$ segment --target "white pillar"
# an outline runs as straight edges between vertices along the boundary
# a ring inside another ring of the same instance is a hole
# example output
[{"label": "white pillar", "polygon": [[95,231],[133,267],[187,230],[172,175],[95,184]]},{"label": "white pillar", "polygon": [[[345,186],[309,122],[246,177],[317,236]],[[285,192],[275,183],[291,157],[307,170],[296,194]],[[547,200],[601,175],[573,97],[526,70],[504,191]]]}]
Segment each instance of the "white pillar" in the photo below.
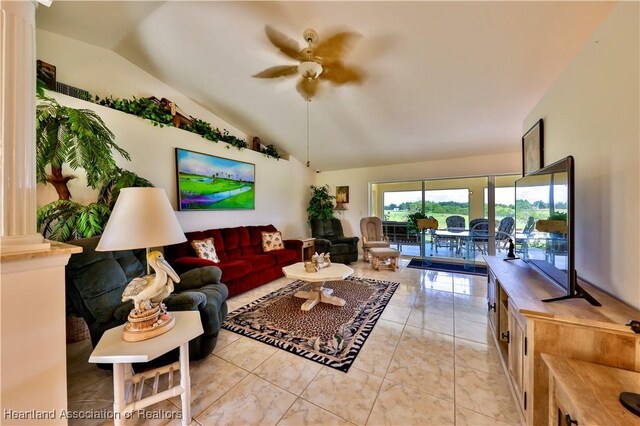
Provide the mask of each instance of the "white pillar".
[{"label": "white pillar", "polygon": [[0,18],[1,70],[0,109],[2,117],[0,121],[1,170],[0,194],[2,205],[0,245],[3,252],[27,251],[49,249],[49,244],[37,231],[36,223],[35,130],[36,71],[35,36],[35,17],[36,3],[32,1],[0,1],[1,14]]}]

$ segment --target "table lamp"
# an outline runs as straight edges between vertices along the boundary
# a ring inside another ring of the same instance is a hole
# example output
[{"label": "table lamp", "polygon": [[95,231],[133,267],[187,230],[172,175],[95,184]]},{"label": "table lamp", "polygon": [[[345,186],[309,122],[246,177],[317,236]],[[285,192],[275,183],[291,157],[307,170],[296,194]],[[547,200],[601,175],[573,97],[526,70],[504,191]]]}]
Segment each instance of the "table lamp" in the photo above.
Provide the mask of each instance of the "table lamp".
[{"label": "table lamp", "polygon": [[[144,187],[122,189],[95,251],[113,251],[145,248],[147,253],[147,275],[132,280],[125,288],[122,301],[133,300],[134,306],[123,329],[123,338],[127,341],[143,341],[162,334],[170,330],[175,324],[174,318],[167,312],[162,302],[173,290],[173,283],[181,280],[159,251],[150,252],[149,248],[179,243],[187,240],[164,190],[160,188]],[[150,274],[150,267],[154,269],[155,274]]]}]

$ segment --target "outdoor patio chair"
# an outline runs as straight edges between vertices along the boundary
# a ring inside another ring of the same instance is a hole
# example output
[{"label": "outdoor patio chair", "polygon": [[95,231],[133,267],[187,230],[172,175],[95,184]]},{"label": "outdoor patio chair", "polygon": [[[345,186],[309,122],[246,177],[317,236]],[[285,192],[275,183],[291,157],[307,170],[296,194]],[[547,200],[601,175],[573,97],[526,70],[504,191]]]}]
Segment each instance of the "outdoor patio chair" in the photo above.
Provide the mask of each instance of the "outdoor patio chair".
[{"label": "outdoor patio chair", "polygon": [[489,235],[488,219],[484,218],[478,218],[470,221],[469,240],[469,244],[472,244],[479,249],[482,254],[486,254]]},{"label": "outdoor patio chair", "polygon": [[496,244],[496,249],[499,250],[508,248],[508,241],[512,236],[514,230],[515,224],[515,219],[512,217],[505,217],[500,220],[498,228],[496,232],[495,240]]},{"label": "outdoor patio chair", "polygon": [[534,230],[536,222],[534,216],[529,216],[526,224],[521,234],[516,232],[515,236],[516,252],[522,254],[525,258],[528,256],[529,240]]},{"label": "outdoor patio chair", "polygon": [[[449,216],[445,219],[447,227],[446,230],[450,232],[461,232],[465,230],[466,222],[465,217],[458,215]],[[455,245],[461,239],[454,237],[438,235],[435,243],[436,253],[438,252],[438,247],[447,247],[451,250],[455,250],[458,253],[460,248]]]}]

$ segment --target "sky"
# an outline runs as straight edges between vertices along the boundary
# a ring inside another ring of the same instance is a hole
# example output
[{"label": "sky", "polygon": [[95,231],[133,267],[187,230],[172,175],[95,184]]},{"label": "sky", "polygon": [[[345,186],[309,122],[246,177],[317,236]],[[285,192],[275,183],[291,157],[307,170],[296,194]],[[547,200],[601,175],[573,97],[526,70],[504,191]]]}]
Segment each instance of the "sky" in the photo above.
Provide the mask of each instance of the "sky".
[{"label": "sky", "polygon": [[[450,201],[465,203],[469,201],[469,193],[468,189],[454,189],[452,190],[434,190],[426,191],[426,197],[427,201],[439,202]],[[398,192],[384,192],[384,204],[387,205],[393,203],[397,205],[406,201],[421,201],[421,191],[400,191]],[[514,204],[514,193],[513,188],[497,188],[496,193],[496,200],[497,204],[506,204],[504,205]]]},{"label": "sky", "polygon": [[[426,197],[427,201],[439,202],[450,201],[465,203],[469,201],[468,189],[455,189],[451,190],[436,190],[426,191]],[[421,201],[421,191],[397,191],[397,192],[384,192],[384,203],[386,207],[392,203],[398,205],[403,202]],[[536,201],[543,201],[548,202],[548,186],[531,186],[533,187],[520,188],[520,197],[532,203]],[[515,198],[513,186],[508,188],[496,188],[495,196],[496,200],[496,204],[509,205],[514,205]],[[566,186],[558,186],[555,191],[555,202],[567,202]],[[487,190],[485,187],[485,203]]]},{"label": "sky", "polygon": [[255,176],[255,166],[251,164],[209,155],[178,149],[177,152],[179,163],[179,172],[188,173],[207,176],[211,176],[217,172],[224,176],[228,173],[232,173],[234,178],[238,178],[243,181],[254,182]]}]

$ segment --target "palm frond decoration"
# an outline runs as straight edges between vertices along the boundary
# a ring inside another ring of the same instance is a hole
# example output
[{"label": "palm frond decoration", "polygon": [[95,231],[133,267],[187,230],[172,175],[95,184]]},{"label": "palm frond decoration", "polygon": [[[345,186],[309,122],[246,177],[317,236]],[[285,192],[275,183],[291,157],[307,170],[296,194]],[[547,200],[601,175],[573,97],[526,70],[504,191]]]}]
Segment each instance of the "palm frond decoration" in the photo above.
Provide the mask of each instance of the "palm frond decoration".
[{"label": "palm frond decoration", "polygon": [[104,228],[111,213],[109,207],[101,203],[92,203],[88,205],[83,205],[71,200],[56,200],[38,209],[37,216],[37,220],[38,228],[41,229],[44,236],[49,239],[63,242],[79,238],[86,238],[102,234]]},{"label": "palm frond decoration", "polygon": [[[49,98],[40,98],[42,102],[37,105],[36,134],[36,174],[38,183],[51,183],[56,190],[60,200],[68,200],[72,196],[66,183],[75,177],[71,175],[63,175],[62,167],[65,163],[73,170],[83,168],[86,173],[87,182],[91,188],[95,189],[104,181],[110,179],[117,166],[113,157],[114,150],[125,159],[130,160],[129,154],[115,143],[113,134],[106,126],[101,117],[91,110],[85,109],[77,109],[60,105],[56,100]],[[47,174],[46,169],[47,165],[51,167],[51,175]]]},{"label": "palm frond decoration", "polygon": [[112,210],[119,195],[121,189],[129,187],[151,187],[155,186],[151,182],[135,173],[128,170],[117,167],[108,180],[104,182],[98,195],[98,202],[107,205]]}]

